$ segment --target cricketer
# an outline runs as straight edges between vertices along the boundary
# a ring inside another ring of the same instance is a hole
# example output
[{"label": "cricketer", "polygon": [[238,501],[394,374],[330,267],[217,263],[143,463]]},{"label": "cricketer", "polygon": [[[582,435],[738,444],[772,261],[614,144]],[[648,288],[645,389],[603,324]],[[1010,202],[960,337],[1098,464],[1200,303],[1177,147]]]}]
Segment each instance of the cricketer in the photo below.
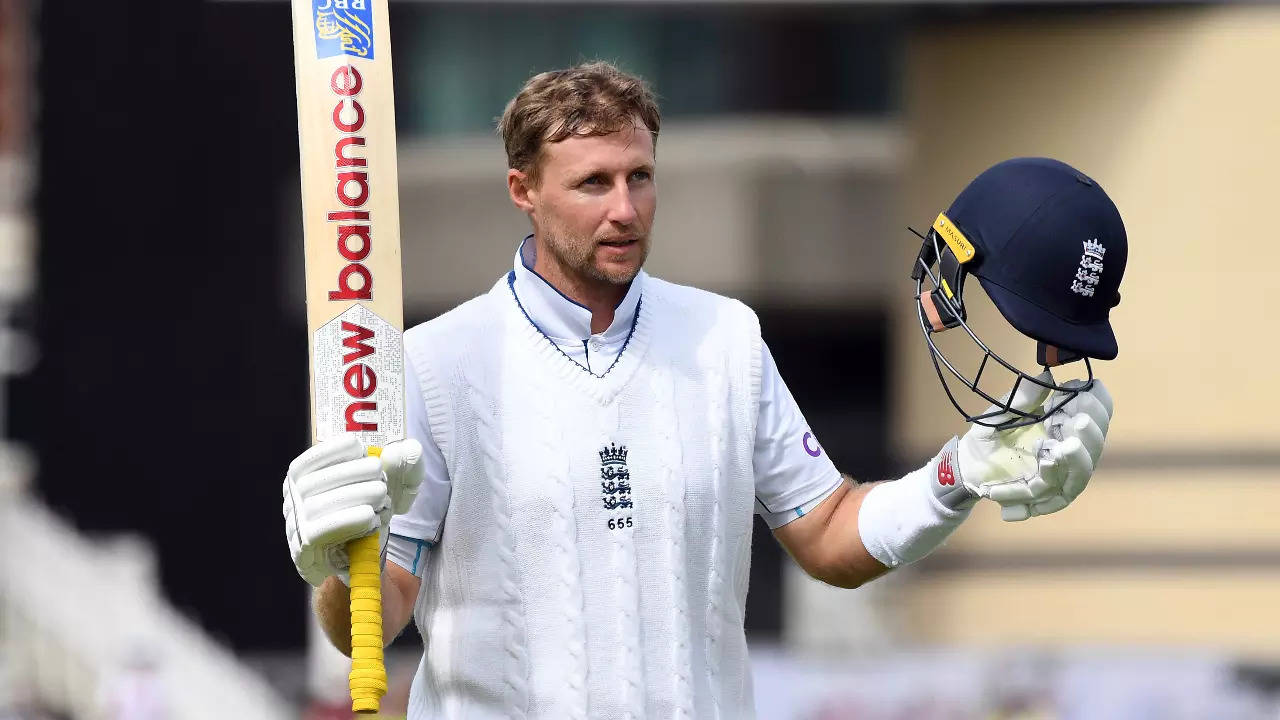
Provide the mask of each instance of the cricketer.
[{"label": "cricketer", "polygon": [[[986,499],[1000,504],[1005,521],[1062,511],[1086,488],[1102,449],[1114,406],[1100,379],[1056,383],[1049,367],[1080,359],[1116,357],[1117,344],[1108,320],[1126,263],[1126,235],[1119,213],[1096,181],[1062,163],[1037,157],[1003,161],[977,177],[929,229],[913,272],[921,326],[950,398],[947,374],[992,404],[924,466],[892,482],[860,482],[842,475],[811,431],[764,344],[756,314],[741,302],[649,276],[644,271],[657,206],[660,109],[644,81],[602,62],[534,75],[508,104],[498,124],[508,160],[506,180],[511,201],[531,221],[532,233],[515,244],[512,266],[487,292],[404,334],[407,438],[374,458],[350,435],[319,443],[293,460],[284,482],[286,533],[297,571],[315,588],[314,610],[333,643],[349,653],[345,541],[377,532],[385,544],[383,599],[387,641],[414,619],[425,644],[411,692],[408,718],[754,718],[744,619],[754,514],[760,514],[795,561],[815,579],[850,589],[930,554]],[[973,273],[1007,321],[1039,344],[1042,370],[1025,373],[983,345],[964,320],[963,279]],[[971,335],[989,361],[1014,371],[1014,384],[1003,398],[988,395],[936,348],[932,335],[956,327]]]}]

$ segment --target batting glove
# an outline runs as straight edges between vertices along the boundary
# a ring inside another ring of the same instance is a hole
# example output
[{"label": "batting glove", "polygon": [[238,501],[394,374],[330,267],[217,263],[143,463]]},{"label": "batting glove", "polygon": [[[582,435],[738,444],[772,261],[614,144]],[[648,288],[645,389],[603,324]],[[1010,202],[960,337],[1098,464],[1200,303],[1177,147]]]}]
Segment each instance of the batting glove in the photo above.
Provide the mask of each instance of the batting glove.
[{"label": "batting glove", "polygon": [[314,445],[291,462],[283,484],[283,511],[290,552],[300,576],[316,588],[329,576],[336,575],[348,584],[349,561],[345,547],[346,542],[379,531],[381,548],[385,548],[391,516],[409,511],[423,478],[422,448],[418,441],[409,439],[388,444],[378,457],[369,456],[365,447],[354,434],[346,434]]},{"label": "batting glove", "polygon": [[[1100,380],[1095,379],[1091,388],[1078,394],[1062,408],[1039,423],[1003,431],[976,424],[956,443],[956,478],[971,498],[986,497],[1001,505],[1003,520],[1018,521],[1059,511],[1069,505],[1085,488],[1101,455],[1113,408],[1112,398]],[[1049,409],[1062,399],[1036,383],[1021,383],[1011,406],[1026,412],[1039,408]],[[1051,383],[1051,377],[1046,371],[1039,379]],[[1084,381],[1071,381],[1068,387],[1079,387]]]}]

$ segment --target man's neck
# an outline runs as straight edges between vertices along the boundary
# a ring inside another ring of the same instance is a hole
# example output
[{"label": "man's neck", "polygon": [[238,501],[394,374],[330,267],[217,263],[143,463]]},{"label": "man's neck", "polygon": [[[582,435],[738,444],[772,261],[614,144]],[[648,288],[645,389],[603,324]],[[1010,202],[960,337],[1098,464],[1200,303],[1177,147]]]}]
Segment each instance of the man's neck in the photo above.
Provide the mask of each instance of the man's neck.
[{"label": "man's neck", "polygon": [[620,286],[580,277],[565,270],[559,263],[554,260],[550,252],[537,252],[533,269],[553,287],[568,298],[589,309],[592,314],[590,329],[592,334],[597,334],[606,330],[613,322],[615,310],[627,293],[629,285]]}]

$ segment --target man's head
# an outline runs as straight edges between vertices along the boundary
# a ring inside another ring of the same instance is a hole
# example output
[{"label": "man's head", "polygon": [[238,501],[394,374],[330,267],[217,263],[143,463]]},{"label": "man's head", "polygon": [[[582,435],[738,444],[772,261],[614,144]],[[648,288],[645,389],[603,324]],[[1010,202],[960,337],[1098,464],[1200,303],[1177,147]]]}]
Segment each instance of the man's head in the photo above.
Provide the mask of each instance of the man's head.
[{"label": "man's head", "polygon": [[513,202],[530,216],[536,236],[540,268],[557,276],[547,279],[587,292],[626,285],[636,276],[648,253],[650,231],[656,210],[655,149],[661,117],[653,95],[642,80],[601,61],[534,75],[507,106],[499,124],[508,159],[508,187]]}]

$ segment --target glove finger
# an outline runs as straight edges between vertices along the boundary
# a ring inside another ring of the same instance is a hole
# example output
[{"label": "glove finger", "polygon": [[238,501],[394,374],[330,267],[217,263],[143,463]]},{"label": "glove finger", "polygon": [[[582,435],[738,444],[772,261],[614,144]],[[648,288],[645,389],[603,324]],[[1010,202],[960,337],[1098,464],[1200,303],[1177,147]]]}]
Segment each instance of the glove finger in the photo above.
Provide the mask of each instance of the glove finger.
[{"label": "glove finger", "polygon": [[388,445],[383,450],[380,456],[383,469],[391,481],[398,481],[402,475],[407,475],[414,466],[418,465],[423,453],[422,445],[415,439],[409,438]]},{"label": "glove finger", "polygon": [[1069,501],[1074,500],[1085,488],[1093,472],[1093,465],[1089,452],[1077,437],[1072,437],[1063,441],[1056,449],[1055,465],[1066,473],[1062,484],[1063,496]]},{"label": "glove finger", "polygon": [[353,507],[366,506],[378,511],[388,504],[385,484],[380,479],[343,486],[308,498],[303,503],[303,511],[308,521],[318,521],[330,514]]},{"label": "glove finger", "polygon": [[283,496],[282,500],[283,514],[286,519],[290,518],[294,511],[295,499],[291,491],[291,484],[287,480],[283,485]]},{"label": "glove finger", "polygon": [[1044,439],[1037,453],[1037,462],[1036,475],[1028,480],[1027,484],[1032,493],[1032,502],[1039,502],[1043,501],[1054,495],[1060,494],[1062,483],[1066,476],[1054,464],[1055,451],[1060,442],[1052,439]]},{"label": "glove finger", "polygon": [[313,472],[297,477],[294,482],[296,493],[305,502],[306,498],[327,492],[339,487],[374,480],[383,480],[383,475],[381,461],[376,457],[364,457],[321,468]]},{"label": "glove finger", "polygon": [[1062,438],[1064,442],[1068,439],[1076,437],[1088,452],[1092,467],[1096,467],[1104,448],[1105,440],[1105,433],[1087,413],[1081,413],[1067,420],[1062,427]]},{"label": "glove finger", "polygon": [[300,575],[311,585],[315,587],[321,586],[325,579],[332,574],[342,566],[335,564],[321,548],[310,546],[300,549],[295,557],[295,564]]},{"label": "glove finger", "polygon": [[[1108,427],[1113,413],[1114,403],[1111,395],[1101,380],[1096,377],[1087,391],[1078,392],[1061,410],[1072,416],[1081,412],[1088,412],[1105,431]],[[1062,386],[1073,389],[1082,387],[1087,384],[1084,380],[1075,379],[1062,383]],[[1046,408],[1050,408],[1062,399],[1063,393],[1055,392],[1046,403]]]},{"label": "glove finger", "polygon": [[391,510],[393,514],[403,514],[408,512],[412,507],[418,493],[416,486],[413,490],[406,489],[402,489],[393,500]]},{"label": "glove finger", "polygon": [[345,543],[339,543],[327,547],[321,555],[326,566],[341,577],[346,585],[350,586],[349,573],[350,559],[345,547]]},{"label": "glove finger", "polygon": [[374,509],[368,505],[359,505],[325,515],[308,524],[308,545],[322,547],[345,543],[368,534],[378,529],[380,523]]},{"label": "glove finger", "polygon": [[[1051,424],[1060,426],[1064,423],[1066,417],[1072,417],[1083,413],[1088,415],[1101,430],[1104,437],[1109,428],[1110,414],[1103,402],[1095,395],[1089,392],[1081,392],[1062,406],[1051,418]],[[1045,409],[1052,409],[1060,400],[1060,395],[1056,393],[1045,404]]]},{"label": "glove finger", "polygon": [[284,517],[286,529],[286,536],[291,539],[297,536],[297,519],[295,515],[293,506],[291,502],[286,501],[284,504]]},{"label": "glove finger", "polygon": [[365,448],[354,434],[343,434],[316,444],[306,450],[291,462],[288,471],[290,476],[297,478],[324,467],[363,457],[366,453]]},{"label": "glove finger", "polygon": [[1114,412],[1114,401],[1112,396],[1101,379],[1095,378],[1092,386],[1088,392],[1092,396],[1099,401],[1105,410],[1108,420],[1112,419]]},{"label": "glove finger", "polygon": [[1031,494],[1031,500],[1039,502],[1056,495],[1061,492],[1060,478],[1051,476],[1047,478],[1040,474],[1027,481],[1027,486]]},{"label": "glove finger", "polygon": [[1092,476],[1086,476],[1077,481],[1072,483],[1069,488],[1064,487],[1063,492],[1063,496],[1069,503],[1074,501],[1087,487]]},{"label": "glove finger", "polygon": [[1036,499],[1027,482],[1019,480],[986,485],[982,488],[985,496],[1002,505],[1025,503]]},{"label": "glove finger", "polygon": [[[1022,378],[1017,384],[1016,391],[1009,406],[1014,409],[1029,413],[1042,407],[1050,392],[1048,387]],[[985,422],[999,423],[1022,417],[1012,412],[1002,412],[985,420]],[[1000,399],[1002,404],[989,406],[985,414],[994,412],[1002,408],[1009,399],[1009,394],[1005,393]],[[1047,370],[1039,374],[1036,379],[1042,383],[1053,384],[1051,372]]]},{"label": "glove finger", "polygon": [[1024,504],[1010,505],[1001,507],[1001,519],[1007,522],[1017,522],[1025,520],[1031,517],[1030,508]]},{"label": "glove finger", "polygon": [[1036,516],[1048,515],[1063,509],[1069,505],[1070,501],[1062,495],[1054,495],[1042,501],[1035,503],[1031,506],[1031,513]]},{"label": "glove finger", "polygon": [[384,533],[389,527],[394,514],[393,507],[389,502],[381,508],[377,509],[376,514],[378,522],[379,532]]},{"label": "glove finger", "polygon": [[425,477],[426,469],[421,461],[423,452],[422,445],[416,440],[411,438],[389,445],[381,454],[382,466],[387,476],[388,492],[394,503],[394,512],[398,514],[409,510]]}]

